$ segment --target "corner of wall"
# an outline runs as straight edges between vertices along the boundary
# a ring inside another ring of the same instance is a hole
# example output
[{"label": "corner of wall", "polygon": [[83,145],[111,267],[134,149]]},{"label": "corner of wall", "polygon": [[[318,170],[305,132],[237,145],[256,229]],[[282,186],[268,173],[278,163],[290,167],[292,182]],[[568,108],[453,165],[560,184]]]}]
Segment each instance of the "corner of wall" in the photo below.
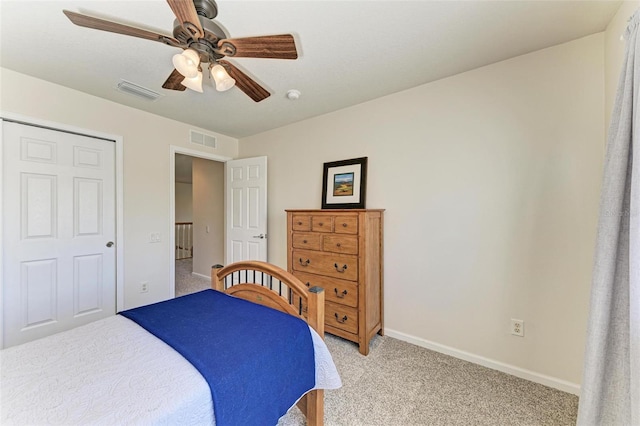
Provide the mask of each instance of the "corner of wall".
[{"label": "corner of wall", "polygon": [[621,38],[627,27],[629,18],[640,8],[640,0],[623,1],[617,12],[611,20],[604,32],[605,36],[605,44],[604,48],[605,62],[604,79],[605,77],[605,101],[604,116],[605,128],[608,130],[611,115],[616,94],[619,76],[623,61],[625,50],[625,42]]}]

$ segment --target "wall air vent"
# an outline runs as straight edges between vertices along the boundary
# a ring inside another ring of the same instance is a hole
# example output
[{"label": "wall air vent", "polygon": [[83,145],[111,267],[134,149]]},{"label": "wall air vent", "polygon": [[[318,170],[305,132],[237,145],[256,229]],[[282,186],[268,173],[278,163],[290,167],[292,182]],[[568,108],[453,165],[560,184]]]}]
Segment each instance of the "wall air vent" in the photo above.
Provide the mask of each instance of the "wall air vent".
[{"label": "wall air vent", "polygon": [[139,85],[130,82],[125,80],[120,80],[116,87],[116,89],[122,92],[150,101],[154,101],[163,96],[163,95],[154,91]]},{"label": "wall air vent", "polygon": [[190,142],[195,144],[212,148],[216,148],[216,137],[214,136],[195,131],[196,130],[190,130]]}]

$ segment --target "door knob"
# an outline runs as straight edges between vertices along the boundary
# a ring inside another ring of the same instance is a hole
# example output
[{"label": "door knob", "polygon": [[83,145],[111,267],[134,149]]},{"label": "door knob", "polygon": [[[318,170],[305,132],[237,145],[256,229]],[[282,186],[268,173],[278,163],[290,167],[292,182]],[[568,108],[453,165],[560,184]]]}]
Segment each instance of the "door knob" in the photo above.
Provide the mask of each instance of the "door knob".
[{"label": "door knob", "polygon": [[261,234],[253,236],[253,238],[261,239],[265,239],[266,238],[266,234]]},{"label": "door knob", "polygon": [[110,241],[106,243],[106,247],[110,248],[111,247],[115,244],[111,241]]}]

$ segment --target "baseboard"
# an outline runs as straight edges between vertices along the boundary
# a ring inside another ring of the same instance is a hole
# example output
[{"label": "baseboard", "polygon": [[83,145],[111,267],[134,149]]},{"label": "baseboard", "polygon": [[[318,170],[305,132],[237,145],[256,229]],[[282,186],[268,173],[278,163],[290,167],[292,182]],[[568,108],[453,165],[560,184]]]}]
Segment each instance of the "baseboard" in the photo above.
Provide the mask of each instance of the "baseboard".
[{"label": "baseboard", "polygon": [[200,277],[211,280],[211,276],[209,276],[201,274],[194,272],[192,272],[192,275]]},{"label": "baseboard", "polygon": [[521,368],[477,355],[410,335],[397,331],[385,328],[384,333],[388,336],[422,347],[480,365],[537,383],[579,396],[580,392],[580,386],[574,383]]}]

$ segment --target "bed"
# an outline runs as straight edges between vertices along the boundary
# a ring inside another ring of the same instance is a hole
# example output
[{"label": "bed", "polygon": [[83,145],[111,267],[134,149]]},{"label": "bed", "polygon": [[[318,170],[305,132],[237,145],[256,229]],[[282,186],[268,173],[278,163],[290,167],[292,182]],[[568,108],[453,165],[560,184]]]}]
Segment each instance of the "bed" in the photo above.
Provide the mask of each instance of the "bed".
[{"label": "bed", "polygon": [[[124,312],[109,318],[38,340],[0,351],[0,424],[183,424],[273,424],[294,404],[306,415],[308,425],[323,425],[323,390],[341,387],[340,379],[324,341],[324,295],[319,288],[308,289],[287,271],[263,262],[248,261],[235,263],[220,269],[212,269],[212,289]],[[279,342],[274,351],[266,344],[257,344],[256,335],[267,335],[261,339]],[[240,336],[235,325],[241,323],[247,325]],[[197,335],[194,329],[204,329],[209,335]],[[198,365],[210,359],[209,367]],[[288,355],[284,352],[295,347],[294,352]],[[194,327],[191,321],[199,321],[200,326]],[[221,373],[222,378],[209,377]],[[298,377],[307,381],[298,383]]]}]

